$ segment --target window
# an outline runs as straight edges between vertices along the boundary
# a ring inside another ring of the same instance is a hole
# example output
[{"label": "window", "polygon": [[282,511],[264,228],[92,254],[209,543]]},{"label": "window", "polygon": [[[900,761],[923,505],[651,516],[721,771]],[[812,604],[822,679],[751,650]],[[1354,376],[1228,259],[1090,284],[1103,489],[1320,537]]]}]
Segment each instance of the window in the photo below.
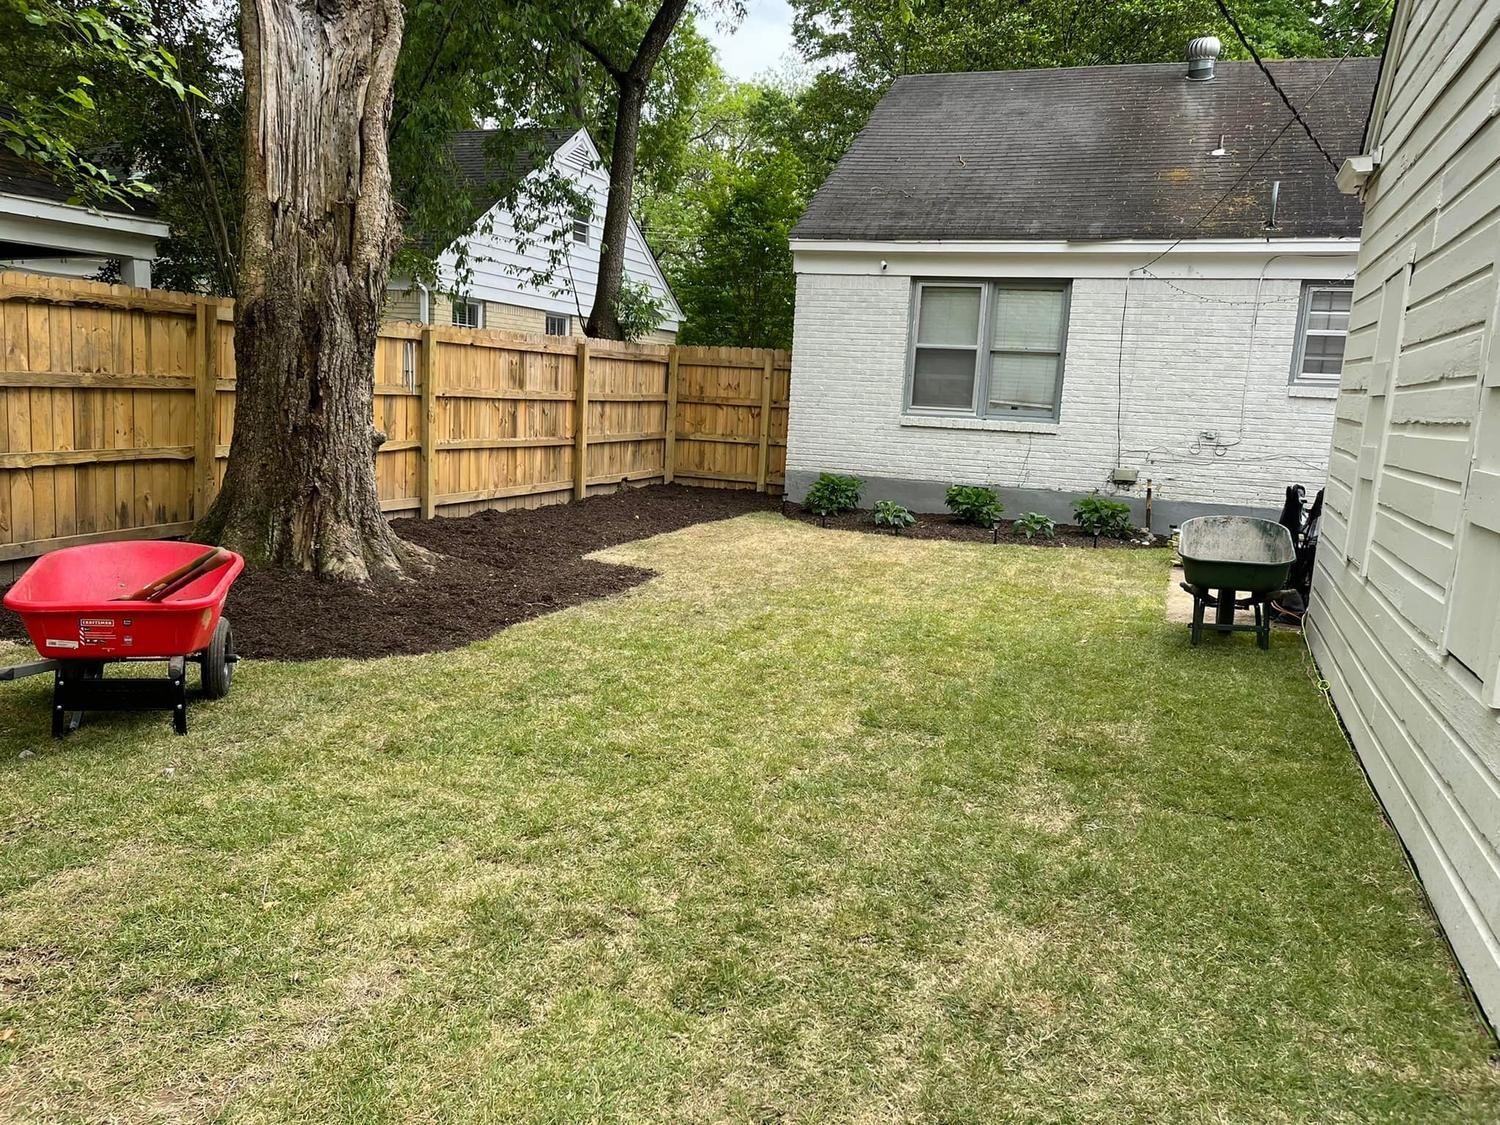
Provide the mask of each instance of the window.
[{"label": "window", "polygon": [[908,408],[913,411],[972,414],[982,418],[1056,421],[1058,417],[1068,314],[1069,285],[1065,282],[1008,281],[995,283],[919,282],[916,287]]},{"label": "window", "polygon": [[587,202],[581,202],[575,207],[572,217],[572,238],[574,242],[585,245],[589,244],[590,238],[591,208]]},{"label": "window", "polygon": [[482,328],[484,320],[483,313],[483,306],[480,302],[460,300],[454,300],[452,304],[451,320],[453,325],[474,328]]},{"label": "window", "polygon": [[545,334],[553,336],[571,336],[571,331],[570,317],[565,315],[547,314],[545,322]]},{"label": "window", "polygon": [[1310,283],[1303,287],[1296,348],[1294,352],[1291,382],[1305,384],[1336,385],[1340,379],[1352,303],[1352,287],[1347,285]]}]

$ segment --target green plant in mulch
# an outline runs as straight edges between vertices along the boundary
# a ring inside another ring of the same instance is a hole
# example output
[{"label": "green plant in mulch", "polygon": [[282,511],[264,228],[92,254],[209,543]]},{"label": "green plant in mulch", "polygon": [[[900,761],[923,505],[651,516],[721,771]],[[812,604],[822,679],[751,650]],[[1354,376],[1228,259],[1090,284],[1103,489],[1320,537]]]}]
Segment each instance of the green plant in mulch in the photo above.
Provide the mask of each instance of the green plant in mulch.
[{"label": "green plant in mulch", "polygon": [[820,475],[809,489],[802,502],[803,509],[819,516],[825,523],[828,517],[845,513],[857,508],[864,482],[857,477],[824,472]]},{"label": "green plant in mulch", "polygon": [[1004,510],[994,490],[983,486],[953,485],[946,491],[945,504],[960,522],[991,529],[995,528]]},{"label": "green plant in mulch", "polygon": [[1129,504],[1095,494],[1081,498],[1073,504],[1075,517],[1083,530],[1093,536],[1096,547],[1100,537],[1125,538],[1133,528]]},{"label": "green plant in mulch", "polygon": [[1042,513],[1033,511],[1024,513],[1013,521],[1012,528],[1015,533],[1030,539],[1037,537],[1049,539],[1055,537],[1055,521],[1051,518]]},{"label": "green plant in mulch", "polygon": [[881,499],[874,503],[873,522],[877,527],[890,528],[893,534],[899,534],[901,529],[913,526],[916,522],[915,516],[905,507],[891,500]]}]

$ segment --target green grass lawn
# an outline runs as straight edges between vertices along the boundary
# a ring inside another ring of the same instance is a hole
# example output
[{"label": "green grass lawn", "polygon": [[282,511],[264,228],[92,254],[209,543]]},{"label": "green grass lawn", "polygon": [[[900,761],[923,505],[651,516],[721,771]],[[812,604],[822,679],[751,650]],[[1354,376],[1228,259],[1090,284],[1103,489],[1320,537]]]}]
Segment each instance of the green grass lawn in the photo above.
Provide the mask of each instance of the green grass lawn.
[{"label": "green grass lawn", "polygon": [[1488,1121],[1500,1116],[1500,1068],[1414,881],[1291,634],[1262,654],[1245,635],[1188,648],[1186,628],[1162,621],[1165,552],[1012,549],[825,532],[764,513],[629,545],[603,557],[654,567],[661,576],[627,595],[538,619],[455,653],[368,663],[242,664],[229,700],[193,708],[191,735],[175,739],[164,716],[105,716],[56,746],[44,737],[46,681],[0,688],[0,1119],[297,1122],[515,1121]]}]

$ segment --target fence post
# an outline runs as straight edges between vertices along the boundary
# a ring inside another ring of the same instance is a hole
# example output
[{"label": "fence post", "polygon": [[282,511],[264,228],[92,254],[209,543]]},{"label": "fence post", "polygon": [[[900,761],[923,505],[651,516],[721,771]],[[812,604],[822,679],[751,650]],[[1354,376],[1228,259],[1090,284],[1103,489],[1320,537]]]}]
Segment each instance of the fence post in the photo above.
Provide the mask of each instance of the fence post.
[{"label": "fence post", "polygon": [[197,378],[194,390],[194,517],[201,520],[206,513],[215,493],[217,448],[216,404],[217,392],[217,332],[218,306],[216,301],[206,298],[198,300],[195,308],[197,341],[196,356]]},{"label": "fence post", "polygon": [[767,491],[770,423],[772,395],[772,383],[774,367],[774,350],[767,349],[762,370],[762,387],[759,424],[759,440],[756,485],[756,490],[763,493]]},{"label": "fence post", "polygon": [[669,355],[667,375],[664,468],[664,483],[670,484],[674,480],[679,362],[679,349],[675,343],[669,346]]},{"label": "fence post", "polygon": [[588,437],[587,430],[589,362],[589,345],[586,337],[577,343],[576,374],[575,454],[574,473],[574,500],[584,499],[587,493]]},{"label": "fence post", "polygon": [[434,519],[437,499],[437,439],[436,348],[433,328],[427,325],[422,331],[421,402],[422,406],[420,436],[422,473],[420,489],[420,515],[422,519]]}]

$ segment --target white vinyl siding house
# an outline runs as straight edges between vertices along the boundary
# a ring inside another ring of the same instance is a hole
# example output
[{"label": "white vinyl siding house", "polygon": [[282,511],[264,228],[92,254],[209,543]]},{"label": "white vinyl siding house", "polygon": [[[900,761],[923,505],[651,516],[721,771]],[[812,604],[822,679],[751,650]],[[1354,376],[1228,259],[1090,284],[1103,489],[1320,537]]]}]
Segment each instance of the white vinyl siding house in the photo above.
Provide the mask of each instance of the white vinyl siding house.
[{"label": "white vinyl siding house", "polygon": [[[588,206],[554,216],[556,240],[549,240],[545,231],[524,234],[517,228],[516,217],[504,204],[495,204],[463,239],[468,249],[470,276],[459,299],[479,306],[479,325],[469,324],[475,315],[470,309],[445,315],[450,302],[446,294],[458,285],[457,256],[451,248],[438,257],[440,286],[428,293],[404,279],[393,279],[387,304],[387,318],[459,324],[550,334],[567,319],[570,333],[579,333],[592,308],[599,263],[600,240],[608,192],[608,175],[588,133],[581,129],[564,139],[533,177],[559,170],[586,198]],[[669,341],[674,338],[683,316],[662,272],[636,223],[631,219],[627,232],[624,277],[647,287],[666,314],[650,340]],[[561,242],[562,262],[555,267],[548,261],[555,244]],[[537,284],[535,277],[550,270],[549,283]]]},{"label": "white vinyl siding house", "polygon": [[1500,238],[1500,0],[1399,0],[1362,157],[1346,162],[1339,183],[1364,195],[1364,229],[1337,405],[1323,527],[1307,627],[1310,646],[1370,779],[1412,858],[1434,908],[1490,1021],[1500,1024],[1500,338],[1497,296]]},{"label": "white vinyl siding house", "polygon": [[[1185,67],[1158,65],[908,76],[896,81],[791,235],[797,281],[786,491],[795,502],[822,471],[861,476],[867,499],[892,499],[920,511],[942,510],[945,489],[955,483],[993,486],[1010,514],[1034,510],[1071,522],[1073,501],[1095,490],[1119,495],[1145,523],[1148,491],[1154,531],[1207,511],[1276,516],[1290,483],[1316,490],[1324,480],[1358,244],[1359,209],[1336,191],[1320,152],[1287,124],[1254,63],[1222,63],[1209,81],[1187,81]],[[1271,64],[1338,151],[1355,152],[1376,77],[1376,60],[1290,60]]]}]

